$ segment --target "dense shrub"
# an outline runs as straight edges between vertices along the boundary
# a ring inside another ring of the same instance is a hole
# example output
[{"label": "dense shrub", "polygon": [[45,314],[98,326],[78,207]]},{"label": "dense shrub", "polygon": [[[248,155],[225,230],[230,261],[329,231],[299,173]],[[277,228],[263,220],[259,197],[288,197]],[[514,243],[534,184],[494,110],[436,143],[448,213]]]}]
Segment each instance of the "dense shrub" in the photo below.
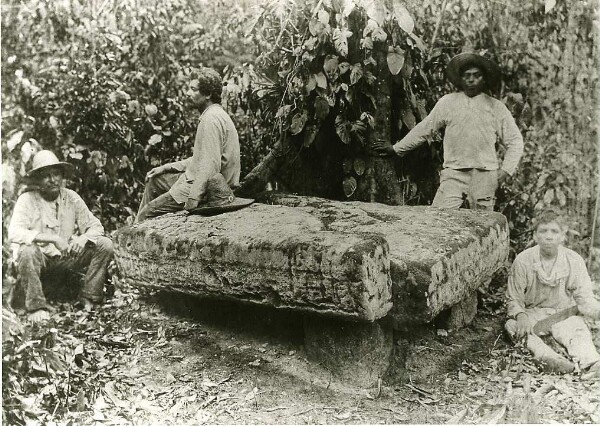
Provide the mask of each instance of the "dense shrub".
[{"label": "dense shrub", "polygon": [[[342,24],[334,13],[340,2],[268,2],[257,8],[233,0],[207,1],[176,0],[168,2],[107,1],[97,5],[75,0],[49,1],[29,2],[5,1],[2,18],[2,135],[4,193],[3,223],[5,227],[24,166],[36,144],[56,151],[78,168],[72,187],[80,192],[109,230],[113,229],[137,208],[145,172],[154,165],[188,155],[197,115],[184,102],[182,91],[187,67],[202,64],[216,67],[226,78],[226,103],[241,133],[243,174],[259,162],[282,131],[298,133],[311,126],[329,109],[339,112],[337,136],[360,142],[362,126],[369,126],[369,112],[329,102],[327,86],[310,91],[310,96],[300,95],[318,71],[296,67],[308,55],[332,59],[346,43],[363,42],[370,34],[353,27],[354,39],[342,32],[344,26],[332,27],[338,33],[326,35],[320,26]],[[407,113],[399,118],[397,138],[427,111],[441,95],[454,89],[445,81],[443,71],[449,59],[466,46],[485,51],[501,65],[506,80],[500,96],[513,112],[525,137],[525,154],[516,176],[500,191],[498,208],[510,219],[514,247],[520,251],[530,240],[529,220],[535,209],[549,204],[564,207],[573,223],[571,245],[586,255],[592,234],[597,178],[597,42],[593,38],[594,2],[580,0],[574,3],[530,0],[519,3],[448,0],[443,15],[438,1],[382,2],[388,10],[401,11],[404,4],[414,19],[414,31],[427,45],[420,47],[403,32],[384,25],[383,30],[413,63],[412,72],[403,76],[411,81],[400,102]],[[432,170],[439,166],[439,137],[430,150],[424,149],[408,163],[401,164],[405,171]],[[430,198],[424,189],[410,184],[409,199],[422,204]],[[378,2],[360,1],[365,12]],[[351,73],[335,84],[348,86]]]}]

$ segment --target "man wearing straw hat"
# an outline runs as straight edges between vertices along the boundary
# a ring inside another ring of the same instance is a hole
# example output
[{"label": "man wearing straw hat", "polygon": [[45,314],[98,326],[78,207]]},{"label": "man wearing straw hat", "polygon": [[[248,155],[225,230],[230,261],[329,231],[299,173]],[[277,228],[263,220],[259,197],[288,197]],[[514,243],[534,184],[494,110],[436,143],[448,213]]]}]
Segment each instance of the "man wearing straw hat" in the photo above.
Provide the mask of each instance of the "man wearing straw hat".
[{"label": "man wearing straw hat", "polygon": [[64,175],[72,170],[72,164],[60,161],[52,151],[42,150],[33,157],[31,170],[25,175],[32,183],[31,190],[19,196],[8,229],[8,236],[16,255],[19,282],[25,297],[25,308],[31,321],[36,322],[49,319],[48,307],[40,278],[42,274],[63,269],[80,269],[87,267],[84,283],[78,299],[86,310],[103,301],[103,293],[108,264],[113,255],[112,241],[104,235],[104,229],[100,222],[91,212],[77,193],[64,187]]},{"label": "man wearing straw hat", "polygon": [[[414,127],[406,136],[393,146],[379,142],[374,145],[374,151],[382,156],[395,154],[402,157],[409,151],[423,144],[433,132],[445,128],[443,143],[444,155],[443,169],[440,178],[440,185],[432,203],[432,207],[449,208],[460,208],[466,196],[471,208],[493,210],[496,188],[514,173],[523,151],[523,139],[512,115],[502,102],[483,92],[487,91],[496,92],[501,82],[501,74],[497,65],[484,57],[473,53],[461,53],[452,58],[446,70],[448,79],[461,91],[443,96],[436,104],[428,116]],[[506,147],[503,161],[499,160],[495,149],[498,142]]]}]

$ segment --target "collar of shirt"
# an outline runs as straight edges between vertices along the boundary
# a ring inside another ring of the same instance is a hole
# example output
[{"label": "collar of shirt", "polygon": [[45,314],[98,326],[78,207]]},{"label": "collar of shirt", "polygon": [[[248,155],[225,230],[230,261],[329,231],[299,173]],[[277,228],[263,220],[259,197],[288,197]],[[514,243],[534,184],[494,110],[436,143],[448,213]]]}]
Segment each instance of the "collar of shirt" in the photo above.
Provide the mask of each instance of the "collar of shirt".
[{"label": "collar of shirt", "polygon": [[568,277],[570,273],[570,266],[568,262],[564,248],[561,245],[558,250],[556,262],[550,271],[545,271],[543,268],[539,250],[539,245],[536,252],[536,260],[533,264],[533,268],[540,283],[552,287],[557,286],[561,279]]}]

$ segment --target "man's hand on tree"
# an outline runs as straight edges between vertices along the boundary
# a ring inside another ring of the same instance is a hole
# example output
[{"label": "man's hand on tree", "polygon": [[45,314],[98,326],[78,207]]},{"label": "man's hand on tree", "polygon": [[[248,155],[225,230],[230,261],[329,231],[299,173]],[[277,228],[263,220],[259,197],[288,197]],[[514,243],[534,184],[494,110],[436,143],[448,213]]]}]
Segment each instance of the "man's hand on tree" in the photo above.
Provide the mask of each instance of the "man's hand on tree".
[{"label": "man's hand on tree", "polygon": [[82,236],[75,237],[71,239],[68,249],[68,253],[76,257],[80,255],[83,251],[88,241],[89,241],[85,236],[81,235]]},{"label": "man's hand on tree", "polygon": [[533,329],[536,321],[531,320],[526,313],[519,313],[516,318],[516,327],[515,334],[518,339],[522,338],[530,334],[533,334]]},{"label": "man's hand on tree", "polygon": [[502,185],[510,176],[507,172],[501,169],[499,169],[498,172],[498,186]]},{"label": "man's hand on tree", "polygon": [[383,157],[384,156],[391,156],[395,154],[395,150],[394,152],[393,146],[388,143],[380,141],[375,141],[372,145],[372,150],[375,154]]},{"label": "man's hand on tree", "polygon": [[163,174],[167,172],[167,168],[163,165],[153,168],[149,171],[147,173],[145,177],[145,181],[148,182],[150,178]]},{"label": "man's hand on tree", "polygon": [[185,210],[191,210],[197,207],[200,201],[192,198],[188,198],[184,206]]}]

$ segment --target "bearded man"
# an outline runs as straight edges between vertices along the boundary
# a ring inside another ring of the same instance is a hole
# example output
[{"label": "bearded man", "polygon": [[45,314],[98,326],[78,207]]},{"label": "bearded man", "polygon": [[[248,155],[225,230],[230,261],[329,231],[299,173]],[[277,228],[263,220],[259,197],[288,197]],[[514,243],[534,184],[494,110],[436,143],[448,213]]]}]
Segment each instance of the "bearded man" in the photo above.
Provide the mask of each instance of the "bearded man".
[{"label": "bearded man", "polygon": [[84,283],[79,296],[79,300],[85,309],[91,309],[95,305],[102,304],[108,264],[114,255],[112,241],[104,235],[104,228],[77,193],[64,187],[64,175],[72,169],[72,164],[60,161],[52,151],[42,150],[33,157],[31,169],[26,176],[31,182],[30,190],[20,195],[15,205],[8,229],[8,237],[16,255],[18,280],[25,297],[25,308],[31,321],[36,322],[49,319],[49,308],[43,291],[41,279],[42,274],[55,270],[87,268]]}]

